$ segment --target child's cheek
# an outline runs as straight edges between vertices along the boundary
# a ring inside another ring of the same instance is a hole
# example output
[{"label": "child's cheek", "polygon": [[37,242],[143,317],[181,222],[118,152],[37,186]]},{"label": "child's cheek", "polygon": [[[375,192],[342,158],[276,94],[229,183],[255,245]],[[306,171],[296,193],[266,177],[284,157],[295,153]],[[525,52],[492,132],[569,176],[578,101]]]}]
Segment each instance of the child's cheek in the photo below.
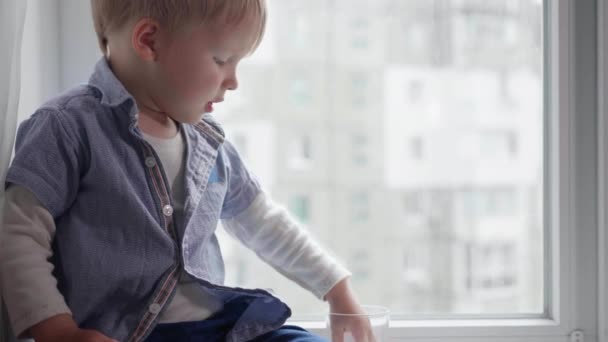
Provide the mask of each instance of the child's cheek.
[{"label": "child's cheek", "polygon": [[195,83],[192,72],[187,72],[181,68],[177,68],[171,76],[172,84],[184,99],[189,101],[194,100],[196,96],[201,96],[197,92]]}]

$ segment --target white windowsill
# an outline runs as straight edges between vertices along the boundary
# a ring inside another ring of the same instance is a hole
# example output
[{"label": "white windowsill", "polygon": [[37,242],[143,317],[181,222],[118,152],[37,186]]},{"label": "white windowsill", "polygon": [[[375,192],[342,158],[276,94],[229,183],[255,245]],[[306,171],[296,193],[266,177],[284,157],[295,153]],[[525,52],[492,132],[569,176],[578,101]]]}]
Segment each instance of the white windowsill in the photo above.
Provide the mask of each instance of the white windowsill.
[{"label": "white windowsill", "polygon": [[[388,333],[391,341],[431,341],[435,340],[464,341],[476,341],[480,340],[491,341],[513,341],[540,342],[565,341],[570,332],[564,329],[557,321],[550,319],[457,319],[453,320],[391,320]],[[306,321],[302,322],[294,321],[287,323],[300,326],[314,333],[326,336],[328,332],[325,323],[320,321]],[[585,341],[597,341],[593,335],[585,334]]]}]

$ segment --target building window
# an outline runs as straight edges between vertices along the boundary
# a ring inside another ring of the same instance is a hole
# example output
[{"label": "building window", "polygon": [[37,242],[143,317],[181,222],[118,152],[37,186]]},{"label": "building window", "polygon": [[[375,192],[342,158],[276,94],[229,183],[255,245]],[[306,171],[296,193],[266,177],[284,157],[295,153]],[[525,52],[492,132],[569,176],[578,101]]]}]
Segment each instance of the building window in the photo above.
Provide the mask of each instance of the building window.
[{"label": "building window", "polygon": [[370,273],[369,266],[371,261],[370,256],[368,251],[364,249],[358,248],[353,251],[351,255],[350,262],[350,266],[353,271],[353,275],[355,282],[360,282],[365,281],[369,279]]},{"label": "building window", "polygon": [[514,288],[517,284],[517,272],[516,274],[517,256],[515,246],[503,241],[490,244],[486,243],[479,246],[475,255],[473,278],[474,290],[481,291],[500,289]]},{"label": "building window", "polygon": [[406,94],[409,101],[409,102],[414,103],[420,103],[423,97],[423,85],[422,81],[418,80],[413,80],[409,82],[408,81]]},{"label": "building window", "polygon": [[351,25],[352,31],[353,36],[351,40],[351,47],[355,50],[365,50],[369,49],[370,45],[369,34],[369,19],[362,17],[358,17],[353,20]]},{"label": "building window", "polygon": [[304,106],[309,105],[312,101],[313,97],[312,92],[311,81],[307,79],[293,79],[290,84],[290,90],[289,97],[290,101],[293,105],[300,106]]},{"label": "building window", "polygon": [[367,74],[363,72],[355,72],[351,74],[351,88],[350,92],[352,106],[356,108],[361,108],[367,106],[368,102],[367,99],[369,95],[369,80]]},{"label": "building window", "polygon": [[370,207],[370,202],[369,195],[365,192],[356,192],[351,195],[350,200],[350,210],[351,220],[354,222],[359,222],[366,221],[369,219],[370,211],[369,213]]},{"label": "building window", "polygon": [[424,142],[422,138],[420,137],[410,137],[412,138],[408,138],[407,144],[408,154],[409,159],[417,160],[421,160],[424,159],[425,152],[424,147]]},{"label": "building window", "polygon": [[311,167],[313,162],[312,139],[310,135],[304,134],[300,134],[293,137],[290,144],[288,160],[289,160],[289,166],[293,169],[307,169]]},{"label": "building window", "polygon": [[512,159],[517,157],[518,151],[518,143],[516,133],[509,131],[491,131],[487,132],[482,132],[480,136],[481,140],[479,145],[481,152],[481,157],[496,159]]},{"label": "building window", "polygon": [[292,12],[290,17],[291,19],[287,21],[287,29],[290,34],[290,39],[287,40],[293,48],[302,49],[310,46],[310,39],[312,35],[310,24],[310,19],[303,15]]},{"label": "building window", "polygon": [[422,194],[417,191],[409,191],[404,194],[402,200],[403,206],[403,210],[406,216],[413,215],[419,215],[423,213],[424,209],[422,199]]},{"label": "building window", "polygon": [[512,216],[516,213],[517,205],[517,200],[515,191],[513,189],[503,188],[504,189],[499,188],[495,189],[489,189],[485,191],[484,198],[484,214],[491,216]]},{"label": "building window", "polygon": [[311,208],[310,197],[306,195],[296,195],[291,197],[289,204],[290,211],[292,212],[295,217],[299,219],[303,223],[310,223],[311,217]]},{"label": "building window", "polygon": [[361,167],[367,166],[369,162],[368,157],[368,145],[367,136],[360,134],[354,134],[352,137],[352,161],[353,165]]},{"label": "building window", "polygon": [[355,36],[351,41],[351,45],[353,49],[358,50],[365,50],[369,48],[369,40],[367,37],[363,36]]}]

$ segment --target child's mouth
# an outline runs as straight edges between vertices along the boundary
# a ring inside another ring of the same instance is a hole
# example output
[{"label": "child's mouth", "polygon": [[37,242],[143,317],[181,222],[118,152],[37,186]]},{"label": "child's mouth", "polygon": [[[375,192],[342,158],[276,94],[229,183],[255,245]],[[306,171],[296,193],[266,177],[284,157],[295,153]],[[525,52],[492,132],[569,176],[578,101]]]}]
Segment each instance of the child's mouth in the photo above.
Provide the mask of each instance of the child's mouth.
[{"label": "child's mouth", "polygon": [[208,101],[205,107],[205,111],[208,112],[212,112],[213,110],[213,104],[210,100],[209,103]]}]

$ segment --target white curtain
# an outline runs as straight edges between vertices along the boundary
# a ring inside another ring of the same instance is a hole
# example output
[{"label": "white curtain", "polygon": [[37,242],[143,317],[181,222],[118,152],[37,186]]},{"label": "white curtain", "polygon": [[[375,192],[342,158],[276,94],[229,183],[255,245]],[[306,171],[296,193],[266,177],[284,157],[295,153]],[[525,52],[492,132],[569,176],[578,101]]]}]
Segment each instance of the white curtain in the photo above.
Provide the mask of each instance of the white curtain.
[{"label": "white curtain", "polygon": [[[0,0],[0,178],[2,186],[0,193],[0,208],[2,208],[4,199],[4,182],[8,166],[11,159],[18,116],[18,107],[21,87],[20,76],[21,48],[27,0]],[[4,309],[0,313],[0,342],[9,342],[12,338],[9,333],[7,319]]]},{"label": "white curtain", "polygon": [[0,5],[0,55],[0,168],[0,173],[3,185],[8,165],[12,154],[14,139],[18,117],[18,108],[20,93],[21,47],[27,0],[1,0]]}]

